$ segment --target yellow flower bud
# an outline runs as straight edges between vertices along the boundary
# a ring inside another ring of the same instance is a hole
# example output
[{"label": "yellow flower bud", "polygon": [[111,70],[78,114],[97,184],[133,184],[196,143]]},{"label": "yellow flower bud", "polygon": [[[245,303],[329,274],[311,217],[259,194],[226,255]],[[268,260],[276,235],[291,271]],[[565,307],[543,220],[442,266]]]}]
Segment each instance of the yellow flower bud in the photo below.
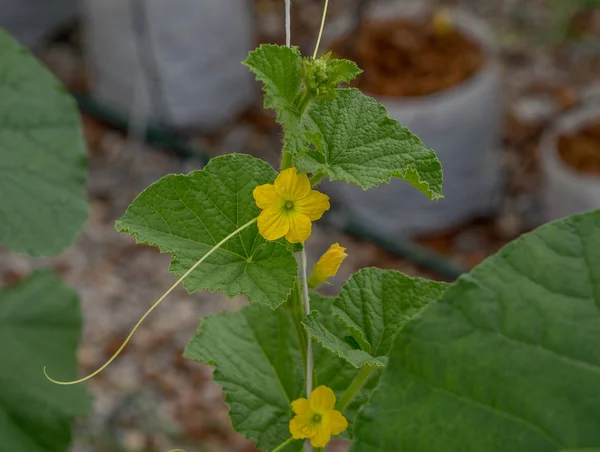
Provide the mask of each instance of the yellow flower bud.
[{"label": "yellow flower bud", "polygon": [[453,28],[452,19],[450,12],[446,9],[442,9],[440,10],[436,10],[433,14],[432,20],[433,26],[435,30],[438,35],[445,35],[451,32]]},{"label": "yellow flower bud", "polygon": [[341,247],[338,243],[335,243],[323,254],[313,268],[312,274],[308,280],[308,284],[310,288],[315,288],[326,281],[331,277],[335,276],[343,260],[347,257],[346,248]]}]

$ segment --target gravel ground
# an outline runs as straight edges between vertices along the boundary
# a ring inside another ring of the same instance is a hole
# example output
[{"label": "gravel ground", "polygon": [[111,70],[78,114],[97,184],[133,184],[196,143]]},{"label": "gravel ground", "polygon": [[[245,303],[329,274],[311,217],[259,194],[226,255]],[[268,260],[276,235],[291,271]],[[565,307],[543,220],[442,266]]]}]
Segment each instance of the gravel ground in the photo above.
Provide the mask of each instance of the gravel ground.
[{"label": "gravel ground", "polygon": [[[94,415],[78,424],[74,452],[163,451],[180,446],[189,451],[253,451],[253,445],[232,431],[220,388],[211,381],[211,368],[181,359],[182,350],[196,328],[200,317],[222,310],[239,309],[246,299],[227,300],[224,295],[204,293],[189,295],[181,287],[147,320],[123,355],[89,385],[95,397]],[[53,260],[35,260],[0,251],[0,282],[5,285],[17,282],[38,266],[51,266],[81,294],[85,323],[79,358],[82,373],[93,371],[115,351],[139,317],[175,280],[167,271],[170,257],[152,248],[135,244],[131,237],[116,232],[112,225],[139,192],[166,173],[184,173],[201,167],[195,159],[181,159],[164,150],[148,148],[90,117],[83,118],[92,160],[88,185],[91,213],[83,233],[71,249]],[[442,4],[460,4],[489,19],[498,31],[506,73],[507,112],[503,163],[510,180],[499,213],[493,218],[477,219],[454,230],[418,239],[420,243],[470,269],[511,239],[542,222],[539,203],[540,178],[537,169],[537,142],[542,131],[558,113],[593,97],[600,91],[593,81],[600,68],[600,51],[582,43],[557,46],[547,41],[540,45],[532,37],[549,19],[543,2],[459,0]],[[212,135],[192,137],[194,142],[214,155],[230,152],[248,152],[276,163],[280,135],[269,114],[261,111],[258,95],[257,105]],[[309,256],[317,256],[336,240],[348,248],[349,257],[330,289],[334,293],[350,274],[366,265],[397,269],[411,275],[440,276],[367,243],[318,225],[308,247]],[[73,41],[55,43],[42,50],[41,57],[69,86],[80,86],[86,72],[78,57],[76,33]],[[282,0],[256,0],[261,40],[282,42]],[[322,1],[294,0],[294,34],[300,42],[311,43],[317,26]],[[330,18],[347,13],[351,1],[333,0]],[[598,27],[597,17],[591,16],[586,26]]]}]

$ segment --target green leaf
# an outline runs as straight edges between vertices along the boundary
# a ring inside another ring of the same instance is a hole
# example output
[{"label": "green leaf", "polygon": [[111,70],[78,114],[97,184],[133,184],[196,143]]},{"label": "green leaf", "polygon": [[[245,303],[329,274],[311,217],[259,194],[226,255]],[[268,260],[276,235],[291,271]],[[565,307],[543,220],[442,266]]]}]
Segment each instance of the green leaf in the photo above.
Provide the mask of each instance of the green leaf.
[{"label": "green leaf", "polygon": [[328,350],[333,352],[353,365],[354,367],[359,368],[367,364],[379,367],[385,367],[387,360],[386,356],[374,357],[369,353],[361,349],[356,349],[342,339],[344,338],[331,332],[323,323],[321,314],[314,310],[310,315],[306,317],[303,323],[308,333],[315,340],[323,347]]},{"label": "green leaf", "polygon": [[0,28],[0,152],[0,244],[16,252],[25,252],[36,256],[57,254],[72,243],[80,231],[88,213],[84,187],[87,170],[87,154],[78,112],[74,101],[59,83],[40,62],[7,33]]},{"label": "green leaf", "polygon": [[389,362],[371,402],[360,414],[354,432],[357,439],[354,451],[403,450],[437,452],[547,452],[600,448],[600,260],[600,210],[551,223],[514,241],[458,281],[439,302],[432,305],[419,317],[405,326],[395,340]]},{"label": "green leaf", "polygon": [[77,365],[76,354],[81,328],[81,316],[77,295],[50,272],[36,272],[26,282],[0,292],[0,435],[0,452],[66,452],[71,441],[71,429],[75,416],[87,413],[90,408],[90,400],[82,386],[70,387],[58,386],[46,380],[41,369],[47,364],[52,375],[66,379],[77,379]]},{"label": "green leaf", "polygon": [[[205,169],[185,175],[168,175],[149,187],[136,198],[116,227],[135,236],[137,241],[159,247],[161,251],[173,254],[170,271],[177,275],[183,275],[207,252],[227,236],[257,216],[260,212],[251,193],[257,185],[272,183],[277,173],[266,163],[247,155],[231,154],[212,159]],[[227,242],[189,275],[183,283],[189,292],[204,290],[221,290],[231,297],[246,293],[250,301],[263,304],[273,308],[283,303],[293,287],[297,274],[297,265],[293,254],[280,242],[267,242],[259,233],[255,223]]]},{"label": "green leaf", "polygon": [[[270,451],[290,437],[289,422],[294,415],[290,405],[293,400],[305,396],[305,382],[304,367],[301,361],[298,337],[289,311],[284,306],[273,310],[257,305],[251,305],[237,312],[224,312],[202,319],[196,334],[187,346],[184,354],[186,358],[209,364],[215,367],[214,379],[224,389],[234,428],[246,437],[255,440],[260,450]],[[339,398],[358,373],[357,369],[340,359],[334,357],[315,343],[314,353],[315,373],[314,385],[328,385]],[[314,308],[320,310],[327,325],[331,317],[331,300],[314,294],[310,298]],[[303,441],[295,441],[285,451],[301,450]],[[354,404],[346,412],[350,422],[358,409],[358,405]],[[366,394],[358,402],[365,403]]]},{"label": "green leaf", "polygon": [[[223,387],[234,428],[246,437],[255,440],[259,450],[270,451],[290,437],[288,425],[293,415],[290,404],[303,393],[304,378],[297,339],[291,317],[282,307],[273,311],[255,304],[236,312],[225,312],[202,319],[197,332],[186,348],[184,357],[215,366],[214,380]],[[285,450],[300,450],[302,442],[298,441]]]},{"label": "green leaf", "polygon": [[441,165],[433,151],[426,148],[418,137],[396,121],[388,117],[385,108],[372,98],[366,96],[356,89],[340,89],[335,99],[315,101],[309,107],[303,118],[303,126],[307,131],[320,133],[323,138],[323,154],[305,153],[298,155],[295,164],[301,171],[316,173],[321,171],[328,175],[331,180],[341,180],[355,184],[365,189],[389,182],[392,177],[403,178],[432,199],[442,198],[442,172]]},{"label": "green leaf", "polygon": [[[338,401],[360,371],[346,360],[332,355],[330,350],[313,340],[313,351],[315,372],[313,386],[317,387],[323,385],[330,387],[334,392]],[[347,337],[351,335],[345,325],[333,316],[332,309],[334,299],[322,296],[316,293],[311,293],[311,303],[312,315],[316,313],[319,317],[320,323],[329,332],[338,337]],[[360,408],[368,399],[371,391],[378,381],[379,372],[374,372],[361,391],[343,413],[349,423],[349,428],[340,436],[346,439],[352,439],[352,426],[357,413]]]},{"label": "green leaf", "polygon": [[337,87],[341,84],[346,84],[353,80],[363,72],[356,64],[355,62],[344,59],[332,59],[327,61],[328,71],[328,81],[330,85]]},{"label": "green leaf", "polygon": [[249,54],[244,63],[256,76],[257,80],[262,81],[264,85],[263,89],[265,96],[264,107],[276,110],[281,123],[284,119],[285,114],[294,110],[294,103],[300,91],[302,83],[301,71],[302,59],[299,49],[295,47],[289,47],[267,44],[263,44]]},{"label": "green leaf", "polygon": [[305,319],[304,324],[311,336],[324,346],[357,367],[367,364],[383,368],[387,362],[387,357],[394,337],[405,324],[419,314],[430,304],[439,299],[450,286],[449,284],[420,278],[412,278],[396,271],[368,268],[359,271],[350,278],[333,304],[333,315],[347,326],[353,337],[361,348],[356,349],[346,342],[343,335],[334,333],[323,324],[320,313],[313,313]]}]

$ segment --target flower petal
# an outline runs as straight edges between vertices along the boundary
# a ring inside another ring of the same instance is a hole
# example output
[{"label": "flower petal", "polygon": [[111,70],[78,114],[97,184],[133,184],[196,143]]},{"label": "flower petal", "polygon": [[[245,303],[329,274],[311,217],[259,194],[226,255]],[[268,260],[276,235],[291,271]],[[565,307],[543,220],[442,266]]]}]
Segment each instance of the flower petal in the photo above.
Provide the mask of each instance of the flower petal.
[{"label": "flower petal", "polygon": [[310,411],[310,406],[308,400],[305,398],[299,398],[291,403],[292,410],[293,410],[295,414],[300,415],[302,415],[309,414],[311,410]]},{"label": "flower petal", "polygon": [[282,171],[277,177],[274,183],[274,189],[278,195],[287,201],[296,201],[307,196],[311,190],[311,185],[307,175],[305,174],[297,175],[297,170],[293,167]]},{"label": "flower petal", "polygon": [[334,409],[336,398],[333,392],[329,387],[323,386],[319,386],[313,390],[311,394],[309,400],[310,406],[313,410],[322,411],[329,411]]},{"label": "flower petal", "polygon": [[276,192],[273,184],[265,184],[256,187],[253,192],[253,195],[257,205],[261,209],[266,209],[268,208],[282,206],[285,202]]},{"label": "flower petal", "polygon": [[281,209],[269,208],[262,211],[258,217],[257,223],[260,234],[267,240],[276,240],[287,234],[290,228],[289,216],[284,213]]},{"label": "flower petal", "polygon": [[329,197],[321,192],[311,189],[307,196],[294,202],[294,205],[298,212],[308,216],[311,221],[315,221],[321,218],[321,217],[325,211],[329,210],[330,206]]},{"label": "flower petal", "polygon": [[295,416],[290,422],[290,432],[293,438],[295,439],[308,438],[307,430],[306,427],[307,427],[306,423],[305,416]]},{"label": "flower petal", "polygon": [[328,427],[333,435],[337,435],[346,430],[348,426],[348,423],[346,419],[340,411],[335,410],[328,413]]},{"label": "flower petal", "polygon": [[312,225],[310,219],[305,215],[294,212],[288,214],[287,218],[289,223],[289,231],[285,236],[287,240],[291,243],[303,243],[310,237],[312,229]]},{"label": "flower petal", "polygon": [[329,428],[321,427],[323,428],[316,428],[313,435],[310,436],[310,441],[312,446],[316,448],[322,448],[326,446],[330,440],[331,436],[331,432],[330,432]]}]

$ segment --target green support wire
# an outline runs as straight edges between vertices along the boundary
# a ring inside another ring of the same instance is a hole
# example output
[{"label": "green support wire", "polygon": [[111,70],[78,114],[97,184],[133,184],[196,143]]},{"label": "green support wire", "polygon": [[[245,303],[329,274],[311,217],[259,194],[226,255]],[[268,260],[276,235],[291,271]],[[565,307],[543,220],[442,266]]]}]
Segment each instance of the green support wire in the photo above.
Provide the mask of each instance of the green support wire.
[{"label": "green support wire", "polygon": [[[450,260],[438,254],[416,244],[409,239],[391,238],[375,231],[368,225],[346,217],[342,223],[344,232],[357,238],[371,242],[392,253],[406,260],[436,273],[445,279],[453,281],[466,271]],[[145,142],[153,146],[166,149],[183,158],[195,158],[200,160],[203,167],[208,163],[209,157],[201,150],[189,144],[180,134],[155,125],[149,124],[145,129],[143,138]],[[97,101],[88,95],[76,93],[74,95],[82,112],[123,131],[128,130],[129,117]]]}]

